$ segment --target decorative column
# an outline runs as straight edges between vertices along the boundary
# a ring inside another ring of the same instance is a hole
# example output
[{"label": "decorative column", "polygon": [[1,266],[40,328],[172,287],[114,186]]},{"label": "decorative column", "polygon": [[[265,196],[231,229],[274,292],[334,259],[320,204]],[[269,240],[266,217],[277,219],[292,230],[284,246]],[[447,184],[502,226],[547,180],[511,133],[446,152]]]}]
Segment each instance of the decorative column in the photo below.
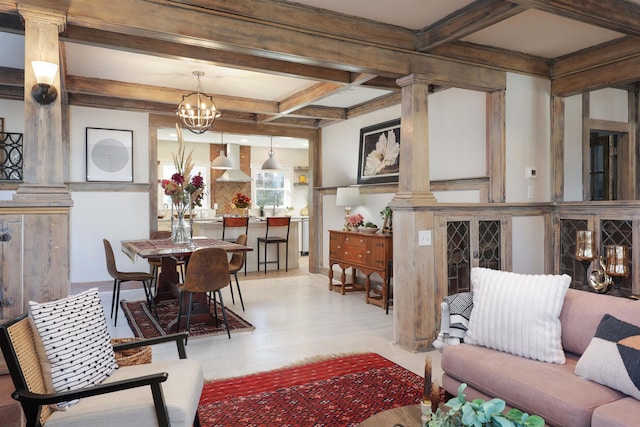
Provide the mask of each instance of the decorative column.
[{"label": "decorative column", "polygon": [[402,90],[402,99],[400,164],[398,192],[392,200],[393,218],[394,262],[394,307],[395,341],[401,346],[413,351],[427,350],[435,338],[436,322],[436,310],[440,305],[440,300],[436,301],[435,271],[433,242],[427,246],[418,246],[418,235],[421,230],[429,232],[433,238],[433,211],[421,208],[437,203],[430,188],[428,127],[428,87],[430,82],[427,77],[413,74],[396,80]]},{"label": "decorative column", "polygon": [[[64,185],[63,166],[62,113],[61,101],[59,33],[65,30],[66,16],[60,12],[28,6],[18,6],[19,12],[24,19],[25,31],[24,101],[25,107],[24,155],[23,160],[23,180],[13,200],[27,199],[70,200],[68,188]],[[36,79],[31,61],[44,61],[59,65],[52,85],[59,91],[58,97],[50,105],[43,105],[36,102],[31,95],[31,89],[36,83]]]}]

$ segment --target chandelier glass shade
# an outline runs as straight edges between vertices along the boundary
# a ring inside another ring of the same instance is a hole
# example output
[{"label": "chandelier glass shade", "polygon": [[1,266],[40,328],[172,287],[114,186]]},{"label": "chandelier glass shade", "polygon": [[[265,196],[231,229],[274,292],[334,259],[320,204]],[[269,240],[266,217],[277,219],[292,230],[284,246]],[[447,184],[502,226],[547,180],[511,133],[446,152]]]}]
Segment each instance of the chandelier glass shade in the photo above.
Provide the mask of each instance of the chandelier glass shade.
[{"label": "chandelier glass shade", "polygon": [[185,127],[192,132],[196,134],[203,134],[210,128],[216,118],[220,116],[220,112],[217,110],[212,98],[212,96],[203,93],[200,78],[204,73],[200,71],[194,71],[193,74],[197,80],[197,90],[186,95],[183,95],[182,100],[178,106],[176,113]]}]

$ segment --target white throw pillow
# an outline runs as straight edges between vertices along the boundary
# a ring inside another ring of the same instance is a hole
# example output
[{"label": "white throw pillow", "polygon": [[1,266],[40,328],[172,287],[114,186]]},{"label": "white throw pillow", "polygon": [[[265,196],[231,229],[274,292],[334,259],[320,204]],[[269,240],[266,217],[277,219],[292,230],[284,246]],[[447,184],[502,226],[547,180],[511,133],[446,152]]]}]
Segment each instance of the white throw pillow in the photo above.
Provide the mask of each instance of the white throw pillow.
[{"label": "white throw pillow", "polygon": [[523,357],[551,363],[564,364],[566,360],[561,341],[561,325],[559,317],[571,279],[568,275],[536,275],[520,274],[482,268],[473,268],[471,272],[471,281],[473,296],[473,309],[470,316],[469,327],[465,337],[465,343],[482,346],[506,352]]},{"label": "white throw pillow", "polygon": [[117,366],[104,314],[97,289],[91,289],[82,293],[64,299],[43,303],[29,301],[30,310],[29,315],[36,337],[36,343],[48,393],[78,389],[100,383],[111,374]]}]

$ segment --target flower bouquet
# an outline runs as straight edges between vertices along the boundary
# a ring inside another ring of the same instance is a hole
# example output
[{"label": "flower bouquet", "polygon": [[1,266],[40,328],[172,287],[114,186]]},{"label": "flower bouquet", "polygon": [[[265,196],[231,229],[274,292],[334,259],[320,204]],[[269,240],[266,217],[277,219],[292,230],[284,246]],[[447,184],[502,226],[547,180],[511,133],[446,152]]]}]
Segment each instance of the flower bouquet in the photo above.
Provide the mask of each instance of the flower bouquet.
[{"label": "flower bouquet", "polygon": [[232,207],[234,208],[238,208],[245,209],[250,207],[251,203],[251,199],[247,196],[241,193],[237,193],[235,197],[232,198]]},{"label": "flower bouquet", "polygon": [[349,226],[352,230],[357,230],[360,226],[364,225],[364,217],[360,214],[355,214],[347,216],[347,222]]},{"label": "flower bouquet", "polygon": [[185,218],[188,212],[190,218],[193,207],[198,206],[202,206],[202,201],[204,194],[204,180],[200,173],[191,178],[191,172],[193,168],[192,151],[185,155],[185,145],[180,127],[176,124],[178,139],[178,152],[173,154],[173,159],[176,171],[169,179],[163,179],[160,184],[164,190],[164,194],[170,196],[172,201],[172,211],[175,210],[177,220],[174,224],[172,214],[172,241],[175,243],[187,243],[191,242],[191,224],[185,223]]}]

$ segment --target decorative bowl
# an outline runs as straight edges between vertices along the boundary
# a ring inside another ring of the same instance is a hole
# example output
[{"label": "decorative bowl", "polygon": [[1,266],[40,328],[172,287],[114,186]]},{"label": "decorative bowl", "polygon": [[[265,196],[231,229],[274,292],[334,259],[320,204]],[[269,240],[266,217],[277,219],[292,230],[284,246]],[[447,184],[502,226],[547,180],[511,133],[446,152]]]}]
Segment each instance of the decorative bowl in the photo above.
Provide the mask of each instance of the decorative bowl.
[{"label": "decorative bowl", "polygon": [[380,229],[378,228],[364,227],[360,227],[359,230],[359,232],[369,234],[373,234],[375,233]]}]

